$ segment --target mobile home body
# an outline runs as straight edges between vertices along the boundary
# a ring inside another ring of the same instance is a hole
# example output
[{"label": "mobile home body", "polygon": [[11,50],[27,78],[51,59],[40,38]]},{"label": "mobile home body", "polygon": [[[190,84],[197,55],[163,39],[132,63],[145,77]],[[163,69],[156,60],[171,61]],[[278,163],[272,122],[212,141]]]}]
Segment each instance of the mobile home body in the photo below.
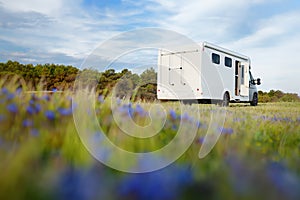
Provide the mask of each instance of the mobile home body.
[{"label": "mobile home body", "polygon": [[250,72],[251,66],[250,58],[240,54],[217,46],[206,42],[204,42],[199,45],[194,46],[174,48],[171,50],[160,49],[158,57],[158,74],[157,97],[161,100],[184,100],[182,101],[195,100],[201,101],[210,100],[214,100],[222,102],[226,107],[230,102],[250,102],[253,106],[257,105],[258,99],[258,95],[256,85],[260,85],[260,79],[254,80]]}]

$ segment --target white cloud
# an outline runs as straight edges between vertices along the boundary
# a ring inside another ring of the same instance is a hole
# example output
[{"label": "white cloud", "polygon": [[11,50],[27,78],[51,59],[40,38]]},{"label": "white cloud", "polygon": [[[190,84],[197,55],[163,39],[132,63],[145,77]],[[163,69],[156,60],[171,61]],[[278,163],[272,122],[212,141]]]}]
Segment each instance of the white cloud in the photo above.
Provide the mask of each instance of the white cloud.
[{"label": "white cloud", "polygon": [[247,1],[233,0],[212,0],[208,1],[204,0],[191,0],[187,1],[183,0],[172,1],[166,0],[162,1],[158,0],[151,0],[159,5],[158,9],[164,9],[164,12],[173,13],[168,17],[157,19],[157,23],[161,26],[187,35],[196,40],[207,40],[218,43],[226,40],[233,39],[239,35],[241,31],[245,31],[252,22],[249,16],[252,11],[251,9],[255,6],[263,5],[267,3],[270,4],[281,0],[251,0]]},{"label": "white cloud", "polygon": [[16,1],[2,0],[0,7],[3,16],[0,20],[2,34],[0,35],[0,39],[29,49],[51,54],[64,54],[78,59],[79,58],[83,59],[86,56],[102,41],[109,38],[119,32],[113,28],[120,24],[119,19],[114,18],[107,13],[101,19],[93,17],[90,13],[90,10],[81,9],[80,4],[81,1],[75,0],[76,1],[64,0],[65,1],[57,0],[42,1],[36,0],[18,0]]},{"label": "white cloud", "polygon": [[49,15],[54,13],[61,9],[63,5],[63,1],[61,0],[1,0],[1,3],[2,1],[4,7],[9,9],[12,11],[31,12],[36,12],[45,14]]}]

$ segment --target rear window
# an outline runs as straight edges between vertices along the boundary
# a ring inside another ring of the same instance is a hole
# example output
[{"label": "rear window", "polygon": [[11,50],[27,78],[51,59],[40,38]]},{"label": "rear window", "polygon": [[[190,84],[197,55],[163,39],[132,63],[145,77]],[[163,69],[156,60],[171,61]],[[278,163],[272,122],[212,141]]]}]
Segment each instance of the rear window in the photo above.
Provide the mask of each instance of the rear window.
[{"label": "rear window", "polygon": [[228,67],[232,67],[232,59],[227,57],[225,57],[225,66]]},{"label": "rear window", "polygon": [[213,53],[212,54],[212,62],[216,64],[220,64],[220,55]]}]

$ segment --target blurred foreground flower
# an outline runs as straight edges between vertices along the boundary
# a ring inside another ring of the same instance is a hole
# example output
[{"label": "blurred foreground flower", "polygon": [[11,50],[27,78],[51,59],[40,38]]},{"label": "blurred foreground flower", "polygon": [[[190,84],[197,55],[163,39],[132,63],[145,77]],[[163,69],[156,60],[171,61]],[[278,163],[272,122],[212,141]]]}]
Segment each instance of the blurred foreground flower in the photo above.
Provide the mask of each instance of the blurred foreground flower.
[{"label": "blurred foreground flower", "polygon": [[45,116],[48,118],[46,119],[53,120],[55,119],[55,113],[53,111],[49,110],[48,110],[46,111],[45,112]]},{"label": "blurred foreground flower", "polygon": [[7,110],[12,113],[15,114],[18,112],[18,108],[16,104],[14,103],[12,103],[7,106]]}]

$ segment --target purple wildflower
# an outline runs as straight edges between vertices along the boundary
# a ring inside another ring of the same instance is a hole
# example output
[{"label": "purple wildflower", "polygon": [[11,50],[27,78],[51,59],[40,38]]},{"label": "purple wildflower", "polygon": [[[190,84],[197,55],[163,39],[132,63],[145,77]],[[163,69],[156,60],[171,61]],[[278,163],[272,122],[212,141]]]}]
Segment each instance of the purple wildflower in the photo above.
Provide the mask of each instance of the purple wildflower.
[{"label": "purple wildflower", "polygon": [[281,163],[273,162],[267,164],[267,176],[272,183],[273,186],[275,186],[276,190],[287,199],[298,199],[300,195],[299,189],[300,183],[299,179],[297,179],[297,175],[291,172],[286,166]]},{"label": "purple wildflower", "polygon": [[40,112],[41,108],[41,105],[39,104],[35,104],[35,109],[37,113]]},{"label": "purple wildflower", "polygon": [[31,127],[33,125],[33,121],[29,119],[25,119],[22,123],[23,127]]},{"label": "purple wildflower", "polygon": [[175,132],[178,128],[176,124],[173,124],[172,126],[172,130],[175,130]]},{"label": "purple wildflower", "polygon": [[202,127],[202,123],[200,121],[196,121],[196,127],[198,128]]},{"label": "purple wildflower", "polygon": [[134,116],[134,110],[130,105],[128,108],[128,113],[131,118]]},{"label": "purple wildflower", "polygon": [[204,137],[199,137],[196,141],[196,143],[201,144],[203,144],[204,140]]},{"label": "purple wildflower", "polygon": [[35,114],[39,112],[40,112],[41,108],[41,105],[39,104],[34,104],[36,105],[31,105],[27,106],[26,111],[28,114],[33,115],[31,114]]},{"label": "purple wildflower", "polygon": [[49,110],[48,110],[46,111],[45,112],[45,116],[50,120],[54,120],[55,118],[55,113],[53,111]]},{"label": "purple wildflower", "polygon": [[6,94],[10,93],[9,92],[7,88],[3,87],[1,90],[1,93]]},{"label": "purple wildflower", "polygon": [[16,104],[12,103],[13,104],[9,104],[7,107],[7,110],[12,113],[16,114],[18,112],[18,108]]},{"label": "purple wildflower", "polygon": [[182,120],[184,120],[188,121],[192,118],[186,113],[184,113],[181,117]]},{"label": "purple wildflower", "polygon": [[221,131],[221,134],[227,135],[225,134],[229,135],[233,134],[233,130],[234,129],[230,128],[219,127],[219,131]]},{"label": "purple wildflower", "polygon": [[72,113],[72,108],[66,108],[68,109],[64,108],[58,108],[57,111],[61,114],[59,115],[66,116],[73,114]]},{"label": "purple wildflower", "polygon": [[29,102],[30,105],[34,105],[35,101],[34,99],[31,99]]},{"label": "purple wildflower", "polygon": [[50,96],[47,94],[46,94],[42,96],[42,99],[46,101],[50,101]]},{"label": "purple wildflower", "polygon": [[173,120],[177,119],[177,117],[176,113],[173,109],[169,111],[169,114],[172,120],[173,118]]},{"label": "purple wildflower", "polygon": [[271,117],[271,121],[272,121],[276,122],[280,120],[275,116],[272,118]]},{"label": "purple wildflower", "polygon": [[35,108],[33,106],[29,105],[26,109],[26,111],[27,113],[32,115],[33,114],[35,113]]},{"label": "purple wildflower", "polygon": [[8,100],[12,100],[15,96],[15,94],[13,93],[7,93],[6,98]]},{"label": "purple wildflower", "polygon": [[22,87],[18,87],[15,92],[17,95],[21,94],[22,90]]},{"label": "purple wildflower", "polygon": [[138,115],[143,117],[144,115],[145,117],[146,113],[142,107],[138,104],[135,109],[135,111]]},{"label": "purple wildflower", "polygon": [[103,95],[99,95],[98,97],[98,101],[101,103],[104,103],[104,99]]},{"label": "purple wildflower", "polygon": [[188,167],[182,166],[173,165],[171,166],[155,172],[142,174],[132,174],[126,175],[124,179],[121,183],[118,190],[120,197],[130,197],[133,193],[137,199],[153,200],[160,199],[180,199],[179,196],[180,195],[179,191],[190,184],[193,180],[192,174]]}]

